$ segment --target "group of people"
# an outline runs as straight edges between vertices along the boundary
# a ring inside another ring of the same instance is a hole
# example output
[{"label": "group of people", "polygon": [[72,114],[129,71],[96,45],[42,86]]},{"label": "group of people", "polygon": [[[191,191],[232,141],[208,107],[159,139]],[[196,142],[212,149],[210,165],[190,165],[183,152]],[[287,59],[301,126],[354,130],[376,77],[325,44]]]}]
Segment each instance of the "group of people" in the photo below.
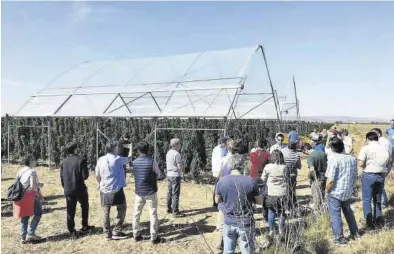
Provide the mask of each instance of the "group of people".
[{"label": "group of people", "polygon": [[[238,240],[242,253],[253,253],[255,246],[255,227],[254,212],[257,204],[263,207],[264,216],[268,222],[269,231],[268,238],[271,239],[276,233],[275,219],[279,218],[278,235],[282,236],[285,231],[285,218],[297,210],[296,193],[297,175],[302,166],[300,155],[297,151],[298,134],[294,128],[287,145],[283,144],[285,135],[280,133],[275,136],[276,142],[268,151],[262,148],[258,140],[250,153],[248,163],[244,141],[222,137],[212,153],[212,173],[217,179],[214,192],[214,204],[218,209],[216,233],[217,237],[216,247],[225,253],[234,253]],[[127,208],[124,190],[126,183],[126,165],[130,164],[134,175],[135,197],[132,228],[135,242],[143,240],[140,231],[140,217],[145,205],[148,205],[150,220],[150,240],[155,244],[163,241],[158,235],[159,223],[157,212],[158,203],[157,192],[157,180],[162,176],[157,164],[148,154],[149,144],[143,141],[137,144],[139,156],[132,161],[130,149],[127,155],[120,151],[121,147],[117,142],[107,142],[106,147],[106,154],[98,159],[95,171],[103,215],[103,227],[107,239],[112,240],[124,239],[130,236],[122,231]],[[329,138],[328,147],[324,147],[322,135],[313,136],[311,146],[308,150],[307,164],[312,188],[319,194],[313,201],[316,208],[327,202],[335,242],[344,245],[347,241],[343,234],[341,215],[342,209],[350,230],[350,238],[358,238],[358,228],[350,205],[357,176],[357,159],[347,152],[344,138],[336,134]],[[392,166],[394,138],[394,120],[386,131],[389,139],[384,138],[380,129],[374,129],[366,134],[367,143],[360,152],[358,158],[358,165],[363,171],[362,180],[363,211],[368,227],[383,226],[381,200],[385,196],[384,187],[385,177]],[[82,211],[82,232],[87,232],[95,228],[89,224],[89,205],[88,192],[85,181],[89,176],[87,165],[76,153],[77,144],[70,144],[67,148],[67,156],[62,162],[60,172],[60,181],[63,188],[67,206],[67,227],[71,237],[78,237],[74,222],[76,206],[79,201]],[[22,200],[14,202],[15,208],[15,216],[21,220],[21,243],[41,238],[34,233],[42,215],[40,188],[44,185],[39,182],[35,167],[36,163],[34,157],[28,156],[25,161],[25,167],[19,171],[17,177],[26,189]],[[168,186],[167,201],[167,212],[175,217],[184,217],[179,208],[181,184],[185,164],[180,153],[181,143],[179,139],[170,139],[170,148],[166,156],[166,173]],[[114,205],[117,210],[115,225],[111,228],[110,211]],[[27,231],[28,221],[33,216],[29,231]],[[374,208],[370,207],[373,200]]]},{"label": "group of people", "polygon": [[[261,148],[258,141],[249,156],[250,161],[246,164],[245,157],[239,152],[244,150],[242,140],[235,141],[231,139],[222,138],[212,157],[213,174],[217,179],[215,186],[215,206],[218,202],[216,249],[225,253],[234,253],[238,240],[242,253],[253,253],[255,246],[255,223],[253,216],[255,204],[260,204],[263,208],[263,215],[268,222],[269,231],[267,238],[269,243],[276,232],[274,222],[278,218],[278,233],[279,237],[283,236],[285,229],[285,218],[297,212],[296,189],[298,171],[301,167],[300,155],[297,151],[299,136],[295,128],[288,134],[289,142],[286,146],[283,142],[285,135],[280,133],[276,135],[276,143],[267,151]],[[318,210],[327,209],[330,215],[332,229],[334,237],[334,243],[341,245],[347,244],[350,239],[355,239],[359,237],[359,231],[351,205],[356,181],[358,177],[358,167],[362,172],[362,189],[363,211],[367,227],[371,229],[382,227],[384,223],[382,208],[387,205],[387,195],[384,190],[385,177],[393,166],[394,124],[394,119],[386,132],[389,139],[385,138],[381,130],[376,127],[366,134],[366,144],[361,150],[357,158],[353,156],[353,140],[346,129],[337,132],[336,128],[332,129],[331,134],[326,136],[328,146],[324,145],[324,136],[320,134],[311,135],[311,145],[307,147],[307,164],[312,192],[313,208]],[[349,227],[350,233],[348,238],[344,238],[341,214],[342,210]]]}]

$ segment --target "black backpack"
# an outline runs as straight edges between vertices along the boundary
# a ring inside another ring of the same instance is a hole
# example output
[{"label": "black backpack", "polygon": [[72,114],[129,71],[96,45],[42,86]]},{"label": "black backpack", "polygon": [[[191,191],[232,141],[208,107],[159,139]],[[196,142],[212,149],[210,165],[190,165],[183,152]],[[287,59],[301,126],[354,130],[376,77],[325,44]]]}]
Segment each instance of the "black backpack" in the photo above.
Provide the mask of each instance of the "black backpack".
[{"label": "black backpack", "polygon": [[20,201],[23,197],[25,190],[29,187],[24,188],[21,182],[20,181],[20,177],[17,177],[16,181],[8,188],[8,200],[11,201]]}]

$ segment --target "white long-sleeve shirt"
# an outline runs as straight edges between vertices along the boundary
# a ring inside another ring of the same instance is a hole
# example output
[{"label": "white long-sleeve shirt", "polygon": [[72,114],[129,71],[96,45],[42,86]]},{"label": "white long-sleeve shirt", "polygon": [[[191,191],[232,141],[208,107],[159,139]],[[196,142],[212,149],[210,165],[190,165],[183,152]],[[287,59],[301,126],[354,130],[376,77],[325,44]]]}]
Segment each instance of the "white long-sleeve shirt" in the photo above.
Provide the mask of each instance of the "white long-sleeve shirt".
[{"label": "white long-sleeve shirt", "polygon": [[218,145],[213,149],[212,156],[212,172],[214,177],[218,178],[220,175],[221,167],[222,155],[220,145]]}]

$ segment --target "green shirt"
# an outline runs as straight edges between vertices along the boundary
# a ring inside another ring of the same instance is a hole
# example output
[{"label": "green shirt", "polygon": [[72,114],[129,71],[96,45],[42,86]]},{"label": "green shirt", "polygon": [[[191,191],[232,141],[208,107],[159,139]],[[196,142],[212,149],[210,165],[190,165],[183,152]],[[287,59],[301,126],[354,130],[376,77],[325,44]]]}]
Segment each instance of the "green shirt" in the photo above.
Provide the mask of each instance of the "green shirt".
[{"label": "green shirt", "polygon": [[313,167],[319,180],[324,180],[325,178],[325,174],[327,167],[327,155],[323,152],[315,150],[313,150],[309,155],[307,158],[307,162],[308,168],[309,168]]}]

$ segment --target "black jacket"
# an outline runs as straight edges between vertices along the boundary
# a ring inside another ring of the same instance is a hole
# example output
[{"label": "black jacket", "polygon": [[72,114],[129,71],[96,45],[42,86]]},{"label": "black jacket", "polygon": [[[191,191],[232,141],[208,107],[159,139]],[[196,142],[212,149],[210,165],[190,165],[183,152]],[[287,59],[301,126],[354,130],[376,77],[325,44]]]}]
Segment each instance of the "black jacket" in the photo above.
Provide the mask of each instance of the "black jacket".
[{"label": "black jacket", "polygon": [[61,183],[64,190],[64,195],[76,195],[86,190],[86,186],[84,182],[88,177],[89,175],[88,169],[86,161],[81,159],[78,155],[70,155],[64,159],[61,165],[60,172]]}]

